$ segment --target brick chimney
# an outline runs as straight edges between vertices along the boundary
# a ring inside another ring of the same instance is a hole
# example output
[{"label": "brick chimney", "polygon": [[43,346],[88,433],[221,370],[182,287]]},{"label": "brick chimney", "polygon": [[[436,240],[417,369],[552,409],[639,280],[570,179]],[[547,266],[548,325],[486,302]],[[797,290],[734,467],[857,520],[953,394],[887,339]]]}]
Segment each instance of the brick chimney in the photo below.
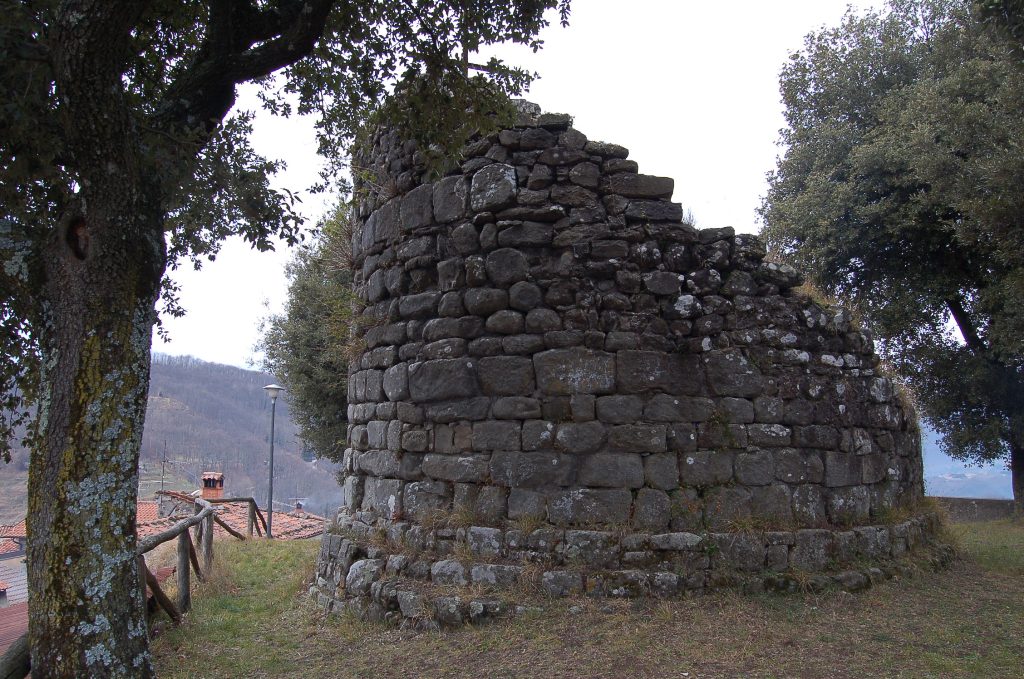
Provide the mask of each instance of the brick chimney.
[{"label": "brick chimney", "polygon": [[220,472],[204,472],[202,476],[202,498],[206,500],[217,500],[223,498],[224,488],[224,475]]}]

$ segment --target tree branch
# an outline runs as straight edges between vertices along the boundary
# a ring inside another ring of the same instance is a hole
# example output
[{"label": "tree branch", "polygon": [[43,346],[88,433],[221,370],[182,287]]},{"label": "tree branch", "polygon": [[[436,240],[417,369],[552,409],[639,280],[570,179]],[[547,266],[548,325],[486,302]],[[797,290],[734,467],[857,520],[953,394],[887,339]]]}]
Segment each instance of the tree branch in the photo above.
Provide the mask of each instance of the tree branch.
[{"label": "tree branch", "polygon": [[963,306],[959,299],[947,298],[945,302],[965,341],[968,347],[976,352],[982,352],[988,349],[987,345],[980,337],[969,315]]},{"label": "tree branch", "polygon": [[211,7],[208,33],[203,47],[190,67],[185,70],[169,88],[155,118],[155,126],[167,130],[187,130],[199,133],[199,142],[204,142],[235,103],[235,84],[264,77],[309,55],[322,35],[335,0],[309,0],[305,2],[288,2],[279,10],[256,11],[251,4],[240,5],[225,0],[215,0]]}]

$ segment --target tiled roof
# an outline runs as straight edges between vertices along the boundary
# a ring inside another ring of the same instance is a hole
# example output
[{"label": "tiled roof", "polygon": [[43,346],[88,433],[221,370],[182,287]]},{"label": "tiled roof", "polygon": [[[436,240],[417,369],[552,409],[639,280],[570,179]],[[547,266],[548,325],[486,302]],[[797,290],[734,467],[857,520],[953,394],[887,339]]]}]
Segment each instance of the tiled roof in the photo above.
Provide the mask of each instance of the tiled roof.
[{"label": "tiled roof", "polygon": [[5,592],[8,588],[8,584],[5,580],[0,580],[0,591],[4,591]]},{"label": "tiled roof", "polygon": [[166,517],[157,517],[145,522],[137,521],[136,532],[138,538],[145,538],[158,533],[174,525],[178,520],[178,518]]},{"label": "tiled roof", "polygon": [[27,538],[25,519],[20,522],[13,525],[0,525],[0,538]]},{"label": "tiled roof", "polygon": [[6,538],[0,538],[0,559],[7,557],[9,555],[13,555],[21,553],[23,549],[20,543],[14,539]]},{"label": "tiled roof", "polygon": [[28,630],[28,603],[19,603],[0,609],[0,655],[4,654],[8,648]]},{"label": "tiled roof", "polygon": [[154,500],[149,501],[141,500],[137,502],[137,515],[136,517],[137,523],[145,523],[159,518],[159,502]]},{"label": "tiled roof", "polygon": [[[326,519],[317,515],[305,512],[275,512],[273,516],[273,534],[275,539],[291,540],[315,538],[323,533]],[[226,503],[216,505],[219,507],[218,516],[233,529],[242,534],[246,533],[248,518],[248,507],[246,503]],[[184,509],[193,505],[195,498],[185,493],[174,491],[164,491],[163,494],[181,502],[182,506],[180,511],[183,515],[191,512]],[[228,533],[220,526],[215,524],[214,537],[227,537]],[[265,516],[265,510],[261,509]]]}]

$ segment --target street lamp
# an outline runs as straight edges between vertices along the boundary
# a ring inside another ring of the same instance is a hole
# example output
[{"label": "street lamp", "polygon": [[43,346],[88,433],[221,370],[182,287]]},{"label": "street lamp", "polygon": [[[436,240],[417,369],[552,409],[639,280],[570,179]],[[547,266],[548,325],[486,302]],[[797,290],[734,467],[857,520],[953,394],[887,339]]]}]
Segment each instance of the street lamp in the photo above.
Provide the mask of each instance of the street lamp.
[{"label": "street lamp", "polygon": [[267,539],[272,538],[273,493],[274,453],[274,436],[276,409],[276,401],[279,394],[284,388],[276,384],[271,384],[263,387],[271,399],[272,405],[270,444],[269,473],[267,515]]}]

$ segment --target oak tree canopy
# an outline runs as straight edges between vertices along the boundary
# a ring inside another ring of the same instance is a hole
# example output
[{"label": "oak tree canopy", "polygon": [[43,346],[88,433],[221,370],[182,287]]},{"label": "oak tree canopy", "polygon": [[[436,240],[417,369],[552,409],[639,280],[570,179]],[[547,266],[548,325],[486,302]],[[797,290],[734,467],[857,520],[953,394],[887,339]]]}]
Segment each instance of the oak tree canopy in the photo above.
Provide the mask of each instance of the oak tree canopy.
[{"label": "oak tree canopy", "polygon": [[972,461],[1008,460],[1017,504],[1024,502],[1024,232],[1024,115],[1024,69],[1016,42],[1000,20],[979,21],[976,7],[965,0],[892,0],[883,12],[848,13],[840,26],[811,34],[783,69],[780,81],[788,126],[781,135],[785,153],[772,175],[761,212],[770,249],[798,263],[825,292],[854,302],[878,337],[879,351],[906,378],[931,425],[943,436],[942,445],[951,456]]}]

